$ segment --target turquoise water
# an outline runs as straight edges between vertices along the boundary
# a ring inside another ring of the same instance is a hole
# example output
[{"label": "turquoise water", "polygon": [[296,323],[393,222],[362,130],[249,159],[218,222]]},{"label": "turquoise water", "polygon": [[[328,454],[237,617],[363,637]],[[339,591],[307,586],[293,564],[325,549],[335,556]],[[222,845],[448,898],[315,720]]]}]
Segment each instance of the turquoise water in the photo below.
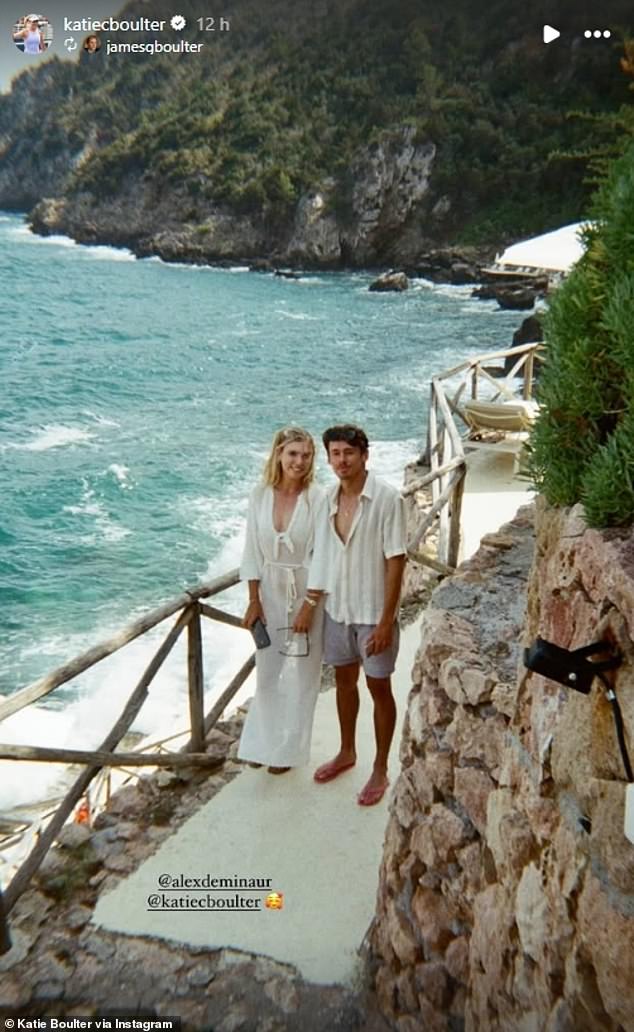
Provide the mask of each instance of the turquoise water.
[{"label": "turquoise water", "polygon": [[[80,247],[63,237],[43,239],[31,235],[17,215],[0,215],[0,280],[2,287],[0,350],[0,490],[3,504],[0,531],[0,693],[11,693],[125,624],[131,617],[179,593],[183,588],[238,564],[248,489],[257,476],[274,429],[295,422],[316,434],[335,421],[359,421],[369,433],[373,467],[399,485],[404,463],[415,456],[422,443],[430,375],[472,353],[508,345],[520,318],[470,298],[469,288],[435,287],[420,281],[405,295],[368,293],[369,274],[310,274],[298,282],[253,272],[167,265],[155,259],[137,261],[125,251],[104,247]],[[107,683],[111,694],[137,670],[132,661],[119,659],[107,676],[91,677],[58,690],[47,705],[59,708]],[[141,669],[157,641],[134,646]],[[207,664],[210,690],[223,664],[213,657]],[[229,603],[239,610],[243,600],[238,588]],[[221,659],[234,648],[220,639]],[[329,479],[320,454],[320,478]]]}]

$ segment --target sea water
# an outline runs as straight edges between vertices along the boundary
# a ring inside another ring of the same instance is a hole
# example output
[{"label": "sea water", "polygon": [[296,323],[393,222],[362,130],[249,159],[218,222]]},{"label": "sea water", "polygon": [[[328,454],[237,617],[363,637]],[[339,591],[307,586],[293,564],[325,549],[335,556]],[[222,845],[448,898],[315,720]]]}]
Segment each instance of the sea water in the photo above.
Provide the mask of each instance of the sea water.
[{"label": "sea water", "polygon": [[[403,294],[369,293],[369,273],[305,274],[298,280],[251,272],[245,267],[222,269],[139,260],[124,249],[77,245],[66,237],[37,238],[15,214],[0,215],[0,499],[0,695],[8,695],[115,633],[135,618],[198,583],[237,567],[241,553],[248,492],[259,476],[274,430],[289,423],[303,426],[317,437],[328,424],[358,421],[370,436],[370,467],[400,487],[404,465],[420,453],[424,440],[430,376],[471,355],[509,346],[519,316],[470,297],[470,287],[439,287],[420,280]],[[0,741],[90,749],[104,738],[174,618],[1,724]],[[155,681],[133,729],[158,736],[187,726],[186,648],[183,636]],[[204,621],[206,710],[253,649],[248,632]],[[0,762],[0,811],[58,790],[59,766]],[[237,586],[215,602],[238,614],[244,608],[245,590]],[[318,479],[332,482],[320,447]]]}]

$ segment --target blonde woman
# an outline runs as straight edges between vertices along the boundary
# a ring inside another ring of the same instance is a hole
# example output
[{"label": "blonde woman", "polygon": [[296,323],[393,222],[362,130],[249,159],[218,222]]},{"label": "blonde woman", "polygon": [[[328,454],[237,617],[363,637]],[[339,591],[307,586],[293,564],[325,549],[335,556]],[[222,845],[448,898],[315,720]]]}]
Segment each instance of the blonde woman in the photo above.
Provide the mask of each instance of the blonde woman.
[{"label": "blonde woman", "polygon": [[[259,484],[252,491],[249,502],[246,543],[241,566],[241,579],[249,582],[249,602],[243,621],[245,627],[252,628],[258,621],[266,627],[271,644],[257,649],[256,657],[257,692],[250,705],[239,745],[238,758],[267,766],[270,773],[279,774],[308,762],[314,710],[320,683],[323,614],[319,596],[306,592],[308,568],[312,552],[316,522],[325,516],[325,492],[313,483],[315,448],[312,436],[300,428],[289,427],[277,432]],[[315,615],[309,635],[293,633],[294,620],[307,597]]]},{"label": "blonde woman", "polygon": [[24,41],[24,52],[30,54],[38,54],[44,51],[46,48],[44,37],[40,30],[39,23],[39,19],[35,16],[30,16],[25,19],[25,27],[14,35],[14,40],[21,39]]}]

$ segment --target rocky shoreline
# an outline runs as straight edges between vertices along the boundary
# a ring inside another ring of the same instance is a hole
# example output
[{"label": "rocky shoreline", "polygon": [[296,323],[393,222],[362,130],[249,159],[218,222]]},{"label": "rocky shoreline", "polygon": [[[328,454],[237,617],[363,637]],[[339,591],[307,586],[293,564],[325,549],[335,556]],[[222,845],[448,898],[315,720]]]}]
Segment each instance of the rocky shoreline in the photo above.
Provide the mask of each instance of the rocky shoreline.
[{"label": "rocky shoreline", "polygon": [[474,287],[472,296],[485,300],[496,300],[502,308],[529,309],[548,292],[550,284],[547,275],[515,274],[496,275],[489,270],[496,256],[494,247],[453,246],[418,248],[415,254],[405,254],[405,259],[398,267],[377,263],[375,254],[367,249],[360,251],[314,247],[307,238],[299,242],[296,234],[288,242],[289,229],[272,238],[250,220],[227,212],[199,217],[199,221],[184,224],[175,222],[173,214],[166,210],[159,217],[155,212],[149,223],[122,200],[105,207],[93,204],[90,197],[71,203],[64,199],[44,199],[26,216],[30,230],[41,236],[64,234],[81,244],[126,247],[138,258],[158,257],[167,262],[225,268],[246,265],[251,272],[267,273],[291,280],[300,280],[303,274],[327,271],[364,271],[377,277],[370,286],[371,290],[406,291],[410,279],[425,279],[434,283]]},{"label": "rocky shoreline", "polygon": [[[488,284],[485,271],[495,259],[495,247],[448,244],[456,232],[450,232],[451,199],[437,196],[431,186],[436,153],[433,143],[418,140],[411,126],[401,126],[388,133],[381,143],[360,149],[351,172],[350,194],[345,212],[340,203],[341,183],[330,177],[304,193],[286,212],[273,215],[264,208],[244,211],[187,190],[187,184],[172,183],[166,191],[150,176],[128,171],[113,184],[73,179],[72,168],[82,167],[94,150],[89,140],[79,155],[68,151],[52,177],[33,181],[26,195],[16,176],[0,172],[0,203],[15,208],[20,197],[30,197],[28,223],[38,235],[66,234],[79,243],[127,247],[139,258],[156,256],[167,262],[217,266],[244,264],[253,270],[294,277],[302,272],[362,270],[378,275],[391,268],[410,278],[424,278],[436,283],[479,286]],[[531,286],[523,281],[513,286]]]}]

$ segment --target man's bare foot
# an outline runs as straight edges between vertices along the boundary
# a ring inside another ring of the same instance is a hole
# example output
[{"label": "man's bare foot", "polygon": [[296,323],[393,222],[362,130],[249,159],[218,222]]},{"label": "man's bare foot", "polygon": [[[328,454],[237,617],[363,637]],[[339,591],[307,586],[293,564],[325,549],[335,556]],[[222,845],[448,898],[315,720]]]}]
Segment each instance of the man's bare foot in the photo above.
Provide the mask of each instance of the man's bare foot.
[{"label": "man's bare foot", "polygon": [[358,804],[362,806],[370,806],[375,805],[380,802],[389,786],[389,781],[386,773],[373,771],[368,781],[357,797]]},{"label": "man's bare foot", "polygon": [[274,774],[282,774],[288,772],[292,767],[284,766],[286,767],[269,766],[267,769],[269,773]]},{"label": "man's bare foot", "polygon": [[314,780],[320,783],[325,783],[334,779],[347,770],[354,766],[356,762],[356,756],[354,755],[339,753],[334,759],[320,766],[314,773]]}]

